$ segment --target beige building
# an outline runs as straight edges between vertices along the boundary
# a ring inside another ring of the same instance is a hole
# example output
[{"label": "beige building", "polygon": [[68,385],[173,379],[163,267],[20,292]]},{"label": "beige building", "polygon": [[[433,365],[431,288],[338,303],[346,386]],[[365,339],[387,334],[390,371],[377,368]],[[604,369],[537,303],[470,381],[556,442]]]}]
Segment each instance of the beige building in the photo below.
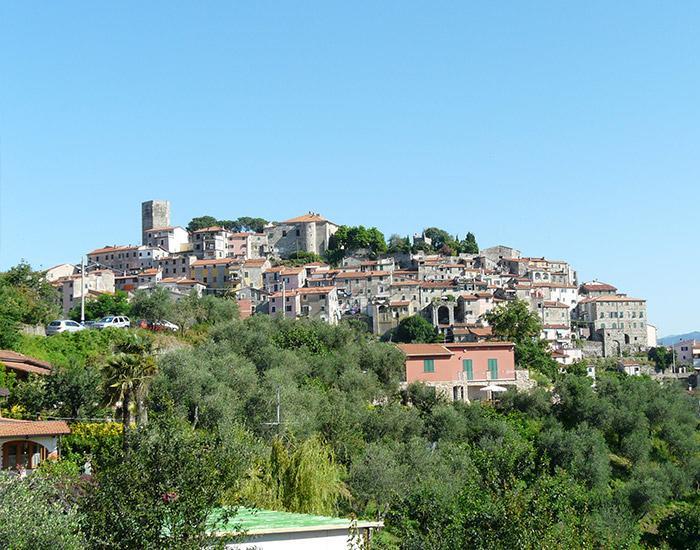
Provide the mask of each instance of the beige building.
[{"label": "beige building", "polygon": [[76,304],[80,303],[81,298],[84,294],[86,299],[91,296],[94,297],[104,293],[114,294],[115,290],[115,274],[110,270],[98,270],[85,273],[84,280],[84,287],[81,283],[81,275],[74,275],[61,281],[61,289],[63,314],[66,315]]},{"label": "beige building", "polygon": [[265,229],[271,254],[278,257],[288,257],[297,252],[309,252],[322,255],[328,248],[330,238],[337,230],[339,226],[322,217],[319,213],[308,212],[310,213],[281,222],[272,224]]}]

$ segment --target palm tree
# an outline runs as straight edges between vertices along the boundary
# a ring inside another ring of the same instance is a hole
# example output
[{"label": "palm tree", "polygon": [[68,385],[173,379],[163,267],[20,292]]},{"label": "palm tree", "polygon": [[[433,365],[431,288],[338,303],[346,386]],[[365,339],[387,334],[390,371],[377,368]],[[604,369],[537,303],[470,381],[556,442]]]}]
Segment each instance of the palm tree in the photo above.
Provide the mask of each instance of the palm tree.
[{"label": "palm tree", "polygon": [[154,350],[152,335],[134,333],[128,335],[126,339],[118,344],[115,349],[117,353],[104,365],[103,372],[107,388],[110,404],[121,408],[121,419],[125,435],[135,418],[131,408],[135,408],[135,416],[136,424],[140,427],[146,425],[148,421],[147,400],[150,383],[157,372],[157,364],[152,354]]}]

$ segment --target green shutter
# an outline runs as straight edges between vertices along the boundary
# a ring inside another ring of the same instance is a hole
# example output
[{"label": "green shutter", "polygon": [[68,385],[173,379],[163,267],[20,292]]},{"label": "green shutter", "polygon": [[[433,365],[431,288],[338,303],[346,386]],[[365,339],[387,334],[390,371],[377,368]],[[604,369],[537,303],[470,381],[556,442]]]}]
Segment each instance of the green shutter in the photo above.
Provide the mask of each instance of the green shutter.
[{"label": "green shutter", "polygon": [[494,380],[498,379],[498,360],[496,359],[488,359],[488,366],[490,374],[490,380]]},{"label": "green shutter", "polygon": [[433,373],[434,371],[434,360],[432,359],[424,359],[424,372],[429,373]]},{"label": "green shutter", "polygon": [[473,364],[472,359],[463,359],[463,370],[466,374],[467,381],[468,380],[473,380]]}]

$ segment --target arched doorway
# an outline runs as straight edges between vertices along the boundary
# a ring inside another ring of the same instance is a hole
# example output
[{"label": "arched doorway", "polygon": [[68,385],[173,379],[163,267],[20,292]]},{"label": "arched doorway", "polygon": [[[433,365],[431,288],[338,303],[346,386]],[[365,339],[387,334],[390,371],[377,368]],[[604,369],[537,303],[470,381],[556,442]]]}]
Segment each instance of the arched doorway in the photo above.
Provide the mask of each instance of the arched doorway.
[{"label": "arched doorway", "polygon": [[40,463],[48,457],[48,450],[42,445],[33,441],[27,440],[15,440],[13,441],[8,441],[2,444],[2,465],[3,469],[13,469],[22,466],[26,469],[36,469]]},{"label": "arched doorway", "polygon": [[451,324],[450,321],[450,310],[447,306],[443,305],[438,308],[438,323],[442,325],[447,325]]}]

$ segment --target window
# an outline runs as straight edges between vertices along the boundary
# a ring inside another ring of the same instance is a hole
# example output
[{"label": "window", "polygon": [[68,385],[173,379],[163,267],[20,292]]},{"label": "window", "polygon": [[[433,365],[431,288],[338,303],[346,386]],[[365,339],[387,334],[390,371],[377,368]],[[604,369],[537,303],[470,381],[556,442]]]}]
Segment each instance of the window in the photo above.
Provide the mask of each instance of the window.
[{"label": "window", "polygon": [[273,305],[271,309],[273,313],[276,312],[276,307],[274,306]]},{"label": "window", "polygon": [[285,308],[287,312],[291,312],[292,311],[292,307],[291,305],[287,305],[286,308]]},{"label": "window", "polygon": [[498,360],[494,358],[490,359],[488,359],[488,367],[490,375],[490,380],[494,380],[498,379],[499,376],[498,371]]},{"label": "window", "polygon": [[287,231],[285,230],[282,231],[282,236],[285,237],[287,236]]},{"label": "window", "polygon": [[433,373],[434,371],[434,359],[425,359],[423,362],[423,369],[425,373]]},{"label": "window", "polygon": [[469,380],[473,380],[473,361],[470,359],[463,359],[462,364],[463,362],[463,370],[466,374],[465,375],[468,381]]}]

